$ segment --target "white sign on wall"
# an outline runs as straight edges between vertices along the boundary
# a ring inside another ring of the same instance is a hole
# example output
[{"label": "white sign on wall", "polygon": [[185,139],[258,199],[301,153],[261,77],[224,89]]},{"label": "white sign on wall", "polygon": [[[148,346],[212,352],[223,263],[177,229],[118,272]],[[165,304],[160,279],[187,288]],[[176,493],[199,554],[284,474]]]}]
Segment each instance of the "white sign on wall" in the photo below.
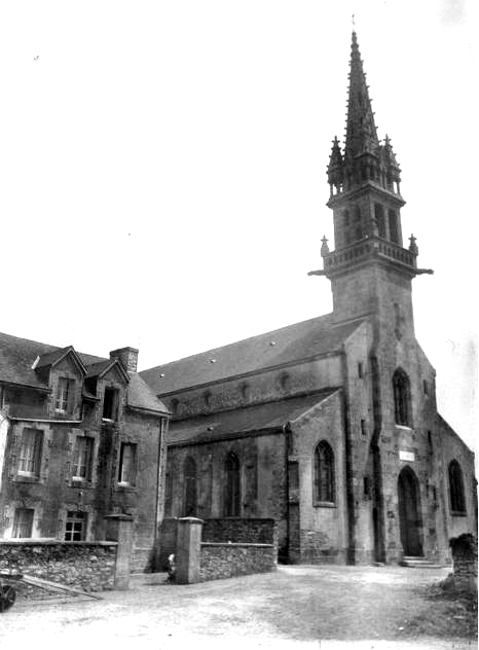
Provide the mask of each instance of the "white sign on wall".
[{"label": "white sign on wall", "polygon": [[402,451],[403,450],[399,451],[399,459],[402,461],[414,462],[415,460],[415,456],[414,452]]}]

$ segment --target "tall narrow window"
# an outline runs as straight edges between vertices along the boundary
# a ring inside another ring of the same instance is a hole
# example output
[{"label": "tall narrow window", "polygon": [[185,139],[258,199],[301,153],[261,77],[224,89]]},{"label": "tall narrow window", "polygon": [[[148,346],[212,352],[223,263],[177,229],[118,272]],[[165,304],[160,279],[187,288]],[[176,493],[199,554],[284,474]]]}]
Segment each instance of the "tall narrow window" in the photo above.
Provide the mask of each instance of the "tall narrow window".
[{"label": "tall narrow window", "polygon": [[399,244],[399,233],[397,215],[394,210],[389,210],[388,215],[389,226],[390,240],[394,243]]},{"label": "tall narrow window", "polygon": [[316,446],[314,457],[314,502],[335,503],[335,479],[334,456],[331,446],[327,442],[323,440]]},{"label": "tall narrow window", "polygon": [[92,475],[93,454],[94,444],[94,439],[88,436],[80,437],[80,436],[76,438],[72,466],[72,475],[74,479],[80,479],[88,481],[91,481]]},{"label": "tall narrow window", "polygon": [[133,443],[121,443],[120,454],[119,483],[125,485],[134,486],[136,483],[136,469],[137,445]]},{"label": "tall narrow window", "polygon": [[118,409],[118,402],[119,392],[117,389],[109,387],[105,387],[104,393],[103,410],[103,419],[114,421],[117,419]]},{"label": "tall narrow window", "polygon": [[197,512],[197,471],[195,459],[189,457],[185,460],[184,467],[184,493],[183,512],[184,516],[196,516]]},{"label": "tall narrow window", "polygon": [[17,508],[15,510],[12,537],[17,538],[31,538],[32,534],[34,511],[33,509],[25,508]]},{"label": "tall narrow window", "polygon": [[394,396],[395,418],[396,425],[411,426],[410,386],[409,379],[406,373],[401,368],[395,371],[393,378],[393,392]]},{"label": "tall narrow window", "polygon": [[86,539],[87,521],[87,513],[80,511],[68,511],[65,527],[65,541],[83,541]]},{"label": "tall narrow window", "polygon": [[70,413],[73,409],[74,386],[75,384],[74,380],[66,377],[60,377],[58,380],[55,404],[55,410],[61,413]]},{"label": "tall narrow window", "polygon": [[240,466],[238,458],[232,451],[227,457],[225,461],[225,482],[224,505],[224,515],[227,517],[236,517],[240,516],[241,491],[240,490]]},{"label": "tall narrow window", "polygon": [[375,207],[375,218],[378,230],[378,235],[382,238],[386,238],[386,234],[385,219],[384,209],[382,205],[376,202]]},{"label": "tall narrow window", "polygon": [[40,474],[43,440],[43,431],[31,428],[24,428],[22,434],[18,469],[19,473],[38,477]]},{"label": "tall narrow window", "polygon": [[448,471],[449,479],[449,486],[450,504],[451,512],[454,514],[462,514],[466,513],[464,490],[462,471],[460,466],[457,460],[453,460],[449,465]]}]

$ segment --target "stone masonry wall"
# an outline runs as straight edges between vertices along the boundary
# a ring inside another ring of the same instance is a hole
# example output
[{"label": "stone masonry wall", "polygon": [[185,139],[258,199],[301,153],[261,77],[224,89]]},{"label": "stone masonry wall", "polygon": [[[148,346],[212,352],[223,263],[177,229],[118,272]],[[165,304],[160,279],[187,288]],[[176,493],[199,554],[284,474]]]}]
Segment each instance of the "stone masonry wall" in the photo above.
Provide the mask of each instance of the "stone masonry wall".
[{"label": "stone masonry wall", "polygon": [[272,571],[276,569],[276,555],[274,546],[270,544],[241,544],[201,543],[200,579],[204,581]]},{"label": "stone masonry wall", "polygon": [[22,540],[21,542],[11,541],[0,541],[0,571],[11,571],[33,576],[86,591],[92,591],[110,590],[114,588],[116,553],[117,544],[109,542],[82,542],[28,541]]},{"label": "stone masonry wall", "polygon": [[277,528],[274,519],[244,518],[213,518],[204,520],[202,532],[202,542],[221,542],[272,544],[277,545]]},{"label": "stone masonry wall", "polygon": [[456,538],[452,538],[450,541],[453,559],[453,571],[454,581],[457,586],[471,590],[477,589],[477,538],[470,534],[463,534]]}]

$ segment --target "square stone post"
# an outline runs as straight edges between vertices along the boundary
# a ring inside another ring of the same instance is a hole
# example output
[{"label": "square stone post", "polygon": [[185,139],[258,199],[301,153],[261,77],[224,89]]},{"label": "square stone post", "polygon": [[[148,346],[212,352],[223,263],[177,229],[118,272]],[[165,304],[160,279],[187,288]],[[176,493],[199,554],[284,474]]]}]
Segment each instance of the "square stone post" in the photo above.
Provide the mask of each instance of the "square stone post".
[{"label": "square stone post", "polygon": [[176,559],[176,582],[180,584],[186,584],[198,582],[200,578],[200,561],[201,543],[203,520],[193,517],[178,518],[178,526]]},{"label": "square stone post", "polygon": [[127,590],[129,586],[130,564],[130,558],[133,542],[133,516],[124,514],[113,514],[105,516],[106,522],[106,541],[117,541],[117,549],[114,584],[116,590]]}]

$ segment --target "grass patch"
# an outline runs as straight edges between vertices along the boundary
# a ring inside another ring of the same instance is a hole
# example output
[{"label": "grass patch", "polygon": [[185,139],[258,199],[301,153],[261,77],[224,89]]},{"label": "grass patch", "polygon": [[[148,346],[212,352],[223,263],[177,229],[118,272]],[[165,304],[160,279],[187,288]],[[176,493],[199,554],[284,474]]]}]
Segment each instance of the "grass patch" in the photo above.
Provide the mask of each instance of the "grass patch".
[{"label": "grass patch", "polygon": [[478,613],[477,600],[477,593],[472,593],[456,587],[453,580],[451,575],[444,580],[420,591],[425,601],[425,605],[417,615],[409,621],[405,621],[403,629],[399,631],[401,635],[414,636],[427,635],[441,637],[462,637],[472,639],[477,638]]}]

